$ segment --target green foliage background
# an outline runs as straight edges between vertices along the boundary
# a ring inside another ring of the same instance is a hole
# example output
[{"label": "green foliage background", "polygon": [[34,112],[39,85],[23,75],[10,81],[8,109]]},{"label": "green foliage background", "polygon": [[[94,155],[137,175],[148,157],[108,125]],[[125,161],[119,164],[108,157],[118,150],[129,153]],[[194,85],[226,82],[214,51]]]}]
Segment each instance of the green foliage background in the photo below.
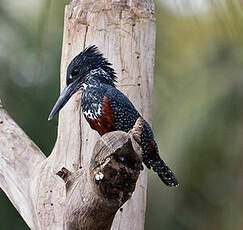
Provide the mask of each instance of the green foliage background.
[{"label": "green foliage background", "polygon": [[[242,155],[243,145],[243,88],[243,5],[239,0],[212,1],[208,10],[203,12],[193,11],[187,12],[173,10],[164,6],[162,1],[156,1],[157,35],[155,77],[153,105],[153,128],[162,154],[167,162],[175,171],[180,181],[180,186],[175,189],[165,187],[153,173],[149,174],[148,200],[145,230],[162,229],[177,230],[186,229],[237,229],[242,229],[243,223],[243,198],[242,194],[243,184],[243,159]],[[47,116],[59,93],[59,76],[63,23],[63,10],[68,1],[60,0],[52,0],[35,1],[31,0],[13,1],[1,0],[0,5],[0,96],[8,112],[45,153],[49,154],[55,142],[57,122],[47,123]],[[0,197],[0,229],[28,229],[2,191]]]}]

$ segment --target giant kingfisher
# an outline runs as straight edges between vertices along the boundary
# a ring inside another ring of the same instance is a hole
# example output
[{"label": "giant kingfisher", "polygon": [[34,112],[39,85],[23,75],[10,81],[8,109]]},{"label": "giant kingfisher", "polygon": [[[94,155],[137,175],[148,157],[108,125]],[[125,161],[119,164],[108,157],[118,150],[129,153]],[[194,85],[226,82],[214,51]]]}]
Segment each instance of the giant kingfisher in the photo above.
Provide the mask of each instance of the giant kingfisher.
[{"label": "giant kingfisher", "polygon": [[[80,90],[82,91],[81,102],[81,106],[84,116],[92,129],[96,130],[101,136],[109,132],[119,130],[127,132],[132,129],[137,119],[141,116],[129,99],[121,92],[117,89],[115,84],[117,79],[116,73],[108,61],[101,53],[95,45],[92,45],[85,49],[72,60],[68,66],[66,78],[66,86],[58,99],[49,116],[48,120],[51,120],[56,113],[66,104],[73,94]],[[157,144],[156,144],[152,130],[149,124],[145,121],[142,131],[141,138],[141,143],[143,162],[149,169],[152,168],[158,175],[161,180],[168,186],[177,186],[178,182],[174,174],[160,157]]]}]

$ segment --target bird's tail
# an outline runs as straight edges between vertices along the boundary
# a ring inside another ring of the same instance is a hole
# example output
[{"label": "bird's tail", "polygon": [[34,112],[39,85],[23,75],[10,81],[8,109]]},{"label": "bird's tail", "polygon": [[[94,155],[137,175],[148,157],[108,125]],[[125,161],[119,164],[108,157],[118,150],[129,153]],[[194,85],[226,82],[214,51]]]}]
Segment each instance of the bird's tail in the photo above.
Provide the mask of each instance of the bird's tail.
[{"label": "bird's tail", "polygon": [[141,137],[141,144],[143,151],[143,160],[145,164],[149,169],[151,168],[157,173],[160,178],[166,185],[171,187],[174,186],[178,186],[179,184],[174,174],[171,170],[160,157],[158,148],[157,144],[154,139],[151,127],[149,125],[147,122],[145,122],[143,131]]},{"label": "bird's tail", "polygon": [[153,170],[157,173],[160,178],[166,185],[171,187],[173,186],[177,186],[179,185],[178,181],[175,176],[171,169],[167,166],[163,160],[162,160],[159,156],[152,160],[151,159],[150,164]]}]

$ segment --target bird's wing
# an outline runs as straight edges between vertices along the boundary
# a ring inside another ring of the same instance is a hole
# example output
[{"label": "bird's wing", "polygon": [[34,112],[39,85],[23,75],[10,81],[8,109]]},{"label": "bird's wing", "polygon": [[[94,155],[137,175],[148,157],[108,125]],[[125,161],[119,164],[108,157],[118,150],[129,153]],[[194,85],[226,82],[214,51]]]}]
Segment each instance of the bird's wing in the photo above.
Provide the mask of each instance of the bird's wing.
[{"label": "bird's wing", "polygon": [[131,129],[132,129],[136,121],[140,116],[140,115],[134,106],[128,98],[121,92],[117,89],[113,87],[111,87],[106,91],[105,95],[109,100],[109,104],[113,112],[114,120],[114,126],[116,130],[122,130],[126,132],[127,132]]},{"label": "bird's wing", "polygon": [[139,114],[135,107],[129,99],[120,91],[118,89],[114,87],[110,87],[105,93],[105,96],[109,98],[111,103],[114,104],[111,106],[116,107],[114,106],[122,107],[124,111],[126,109],[127,114],[125,115],[133,114],[137,116],[139,116]]}]

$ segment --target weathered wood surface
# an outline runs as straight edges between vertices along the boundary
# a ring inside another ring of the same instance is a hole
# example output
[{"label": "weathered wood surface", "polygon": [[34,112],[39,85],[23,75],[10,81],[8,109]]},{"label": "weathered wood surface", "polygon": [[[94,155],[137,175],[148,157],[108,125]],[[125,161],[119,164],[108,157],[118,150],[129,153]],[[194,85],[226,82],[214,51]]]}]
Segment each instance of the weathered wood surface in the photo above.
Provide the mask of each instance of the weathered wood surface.
[{"label": "weathered wood surface", "polygon": [[91,164],[87,165],[73,173],[71,173],[65,169],[58,173],[65,180],[67,196],[65,203],[64,218],[64,229],[76,229],[109,230],[116,212],[124,202],[126,202],[131,196],[135,188],[140,171],[142,168],[142,153],[138,144],[133,137],[134,133],[138,131],[140,136],[141,132],[140,128],[144,121],[138,120],[137,124],[129,134],[119,131],[106,134],[98,140],[94,148],[94,153],[91,162]]},{"label": "weathered wood surface", "polygon": [[28,137],[18,125],[12,120],[8,114],[4,109],[2,104],[0,100],[0,185],[1,189],[5,192],[12,203],[26,222],[27,222],[30,227],[36,226],[37,217],[34,211],[34,206],[35,204],[32,198],[32,187],[29,179],[34,177],[33,173],[37,165],[45,159],[44,154],[40,150]]},{"label": "weathered wood surface", "polygon": [[[66,7],[65,14],[62,63],[61,66],[61,88],[65,87],[65,74],[67,66],[72,58],[80,52],[85,47],[92,44],[97,45],[101,51],[109,60],[112,64],[118,76],[118,88],[127,95],[145,119],[151,122],[153,77],[153,71],[155,51],[155,31],[154,6],[152,0],[100,0],[92,1],[88,0],[78,1],[73,1]],[[66,143],[65,148],[73,152],[74,157],[67,159],[68,165],[73,165],[77,168],[76,162],[80,159],[81,165],[86,165],[89,161],[91,157],[92,146],[97,142],[98,134],[91,129],[83,117],[80,110],[80,95],[75,95],[72,100],[60,114],[59,131],[59,138],[64,139],[66,135],[70,135],[72,140],[77,144],[77,149],[72,150],[72,143]],[[113,230],[142,230],[144,226],[146,203],[147,174],[145,169],[137,182],[136,190],[133,196],[123,207],[123,212],[118,212],[113,224]],[[76,130],[72,133],[67,132],[70,126]],[[80,149],[86,154],[80,154]]]},{"label": "weathered wood surface", "polygon": [[[81,185],[89,182],[89,175],[88,171],[91,159],[95,154],[94,147],[99,137],[97,133],[91,130],[81,113],[80,102],[81,93],[76,93],[59,114],[58,134],[57,141],[51,154],[47,159],[39,149],[12,120],[1,106],[0,111],[0,185],[31,229],[69,229],[73,222],[80,223],[80,219],[69,221],[71,217],[63,213],[72,213],[74,201],[71,193],[66,192],[66,186],[62,178],[55,174],[64,167],[80,179],[76,188],[83,189]],[[84,48],[91,44],[96,44],[113,65],[118,75],[118,86],[130,99],[145,119],[151,121],[151,104],[153,81],[153,70],[155,46],[155,35],[154,6],[151,0],[73,0],[65,9],[63,48],[61,68],[61,89],[65,86],[66,69],[70,60]],[[123,211],[117,213],[112,225],[112,230],[142,230],[144,226],[144,220],[146,204],[146,187],[147,183],[146,170],[144,170],[138,180],[134,194],[123,207]],[[81,192],[75,201],[80,209],[87,199],[82,200]],[[108,220],[107,230],[113,218]]]}]

